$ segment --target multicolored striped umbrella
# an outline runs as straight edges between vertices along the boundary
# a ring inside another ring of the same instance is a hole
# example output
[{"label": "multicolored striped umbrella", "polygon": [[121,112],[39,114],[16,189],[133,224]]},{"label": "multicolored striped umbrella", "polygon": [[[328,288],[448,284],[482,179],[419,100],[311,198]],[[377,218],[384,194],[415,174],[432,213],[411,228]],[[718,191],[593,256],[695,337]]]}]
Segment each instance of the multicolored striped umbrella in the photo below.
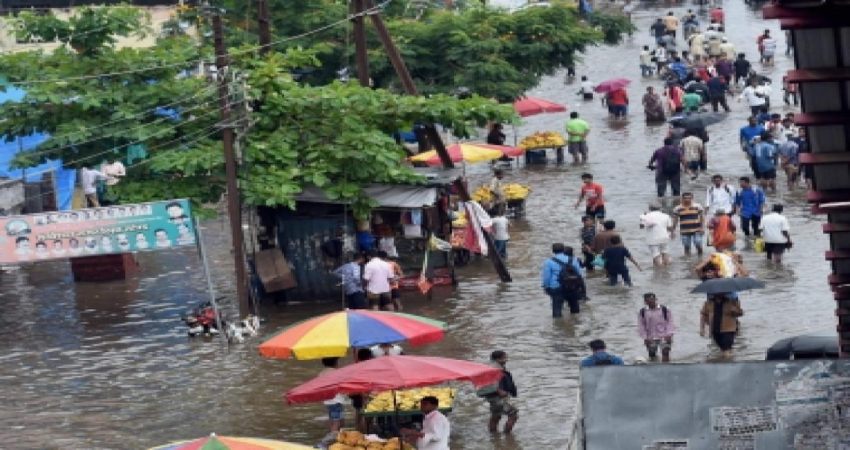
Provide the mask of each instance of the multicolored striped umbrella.
[{"label": "multicolored striped umbrella", "polygon": [[446,323],[419,316],[401,313],[366,310],[346,310],[317,317],[291,326],[259,345],[259,353],[265,357],[283,359],[293,357],[300,360],[317,359],[327,357],[344,357],[350,348],[360,348],[379,344],[406,341],[413,345],[421,345],[441,340],[447,327]]},{"label": "multicolored striped umbrella", "polygon": [[240,437],[234,437],[216,436],[213,432],[210,436],[198,439],[176,442],[163,446],[155,447],[149,450],[308,450],[314,448],[309,446],[284,442],[276,440],[254,438]]}]

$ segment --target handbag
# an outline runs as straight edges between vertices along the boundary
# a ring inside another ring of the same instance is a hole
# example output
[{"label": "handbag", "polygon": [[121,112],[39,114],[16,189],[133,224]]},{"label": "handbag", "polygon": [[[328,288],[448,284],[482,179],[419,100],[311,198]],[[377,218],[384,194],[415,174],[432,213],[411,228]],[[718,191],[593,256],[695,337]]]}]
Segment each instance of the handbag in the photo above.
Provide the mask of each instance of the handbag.
[{"label": "handbag", "polygon": [[753,250],[758,253],[763,253],[765,250],[765,242],[763,238],[759,237],[754,240],[753,246]]}]

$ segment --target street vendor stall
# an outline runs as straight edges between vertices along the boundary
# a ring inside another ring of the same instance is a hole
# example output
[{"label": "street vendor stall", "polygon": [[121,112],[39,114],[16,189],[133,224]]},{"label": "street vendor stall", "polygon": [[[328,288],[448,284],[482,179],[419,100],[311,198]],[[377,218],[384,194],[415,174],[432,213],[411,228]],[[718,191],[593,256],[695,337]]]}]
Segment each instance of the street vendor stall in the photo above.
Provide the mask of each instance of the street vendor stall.
[{"label": "street vendor stall", "polygon": [[370,398],[362,414],[367,419],[367,432],[388,435],[393,428],[396,419],[403,425],[407,423],[420,423],[422,419],[422,414],[419,408],[420,401],[423,397],[430,396],[438,397],[439,403],[439,411],[447,416],[453,409],[456,390],[449,387],[428,387],[415,389],[380,392]]},{"label": "street vendor stall", "polygon": [[[530,187],[516,183],[511,183],[503,186],[508,215],[516,218],[521,217],[525,214],[525,202],[531,191]],[[489,209],[496,198],[488,186],[480,186],[472,195],[472,200],[481,204],[485,209]],[[453,227],[456,227],[455,222],[453,222]]]},{"label": "street vendor stall", "polygon": [[518,147],[525,150],[525,160],[526,164],[540,162],[534,160],[534,156],[535,152],[543,151],[545,156],[545,150],[550,149],[554,149],[556,153],[556,160],[558,164],[564,163],[564,148],[566,145],[566,141],[560,133],[552,131],[539,131],[525,137],[519,142]]}]

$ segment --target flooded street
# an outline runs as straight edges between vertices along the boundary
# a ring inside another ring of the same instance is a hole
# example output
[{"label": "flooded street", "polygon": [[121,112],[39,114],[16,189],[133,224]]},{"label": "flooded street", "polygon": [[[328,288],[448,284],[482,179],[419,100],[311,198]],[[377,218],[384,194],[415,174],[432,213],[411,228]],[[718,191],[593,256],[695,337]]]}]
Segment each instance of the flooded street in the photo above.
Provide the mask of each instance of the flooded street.
[{"label": "flooded street", "polygon": [[[531,95],[567,104],[590,122],[590,161],[587,167],[560,166],[514,167],[505,178],[532,186],[525,219],[513,223],[508,265],[515,282],[501,285],[488,260],[475,261],[459,271],[460,285],[456,291],[437,291],[433,300],[406,298],[406,311],[449,322],[450,328],[445,341],[408,352],[486,361],[492,349],[504,349],[519,390],[520,419],[513,437],[491,437],[486,428],[488,406],[467,387],[461,391],[452,416],[452,449],[564,449],[576,410],[579,359],[587,354],[587,341],[604,338],[612,352],[631,360],[646,353],[634,327],[643,292],[654,291],[674,314],[678,327],[672,354],[674,362],[714,361],[708,340],[698,336],[699,312],[704,297],[687,293],[697,282],[690,270],[697,258],[684,258],[678,240],[671,242],[673,266],[654,271],[637,219],[655,197],[654,173],[644,168],[653,150],[660,146],[667,126],[645,126],[640,99],[647,85],[662,86],[657,79],[640,80],[637,55],[640,47],[651,43],[648,24],[671,8],[640,6],[633,17],[639,30],[619,46],[591,48],[575,69],[595,82],[621,76],[634,80],[629,89],[632,106],[628,122],[611,122],[598,100],[583,103],[576,94],[578,82],[564,86],[563,73],[546,79]],[[202,264],[194,250],[139,255],[140,273],[125,282],[74,284],[67,262],[44,263],[0,276],[0,432],[3,448],[84,448],[137,449],[214,433],[274,438],[313,444],[324,434],[326,413],[322,405],[288,407],[282,400],[283,392],[319,373],[319,362],[263,360],[255,346],[287,324],[339,308],[338,304],[262,305],[265,322],[259,338],[227,348],[219,340],[187,339],[179,314],[208,298]],[[795,246],[780,269],[770,267],[762,254],[744,251],[746,266],[769,287],[740,296],[745,313],[734,359],[761,360],[767,347],[782,336],[835,328],[835,304],[826,281],[829,264],[823,259],[828,242],[820,227],[826,218],[811,216],[802,189],[791,195],[784,191],[784,175],[779,175],[780,192],[767,200],[784,202]],[[587,281],[591,300],[578,318],[552,319],[549,300],[540,288],[539,267],[550,254],[551,242],[562,241],[577,248],[581,211],[573,209],[583,171],[591,172],[606,188],[607,210],[644,272],[632,271],[635,288],[607,287],[599,274]],[[726,2],[727,35],[737,49],[757,61],[755,38],[766,27],[779,38],[776,66],[766,74],[774,79],[772,105],[782,105],[780,76],[794,64],[783,54],[785,42],[777,21],[764,22],[742,2]],[[743,103],[729,102],[733,110],[725,121],[709,127],[709,172],[732,178],[751,174],[738,145],[738,132],[750,110]],[[211,221],[204,229],[218,295],[233,308],[225,224]],[[567,113],[529,117],[518,129],[520,137],[539,130],[562,131]],[[698,202],[704,202],[706,177],[695,182],[683,181],[682,192],[693,191]],[[471,188],[488,178],[486,165],[468,167]],[[672,7],[678,17],[694,5]]]}]

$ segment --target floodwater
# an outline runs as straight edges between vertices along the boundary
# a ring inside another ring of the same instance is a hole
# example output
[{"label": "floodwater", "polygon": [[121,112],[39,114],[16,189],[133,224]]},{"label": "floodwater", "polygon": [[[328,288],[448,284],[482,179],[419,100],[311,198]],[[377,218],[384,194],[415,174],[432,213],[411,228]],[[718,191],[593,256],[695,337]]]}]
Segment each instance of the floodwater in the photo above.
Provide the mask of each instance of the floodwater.
[{"label": "floodwater", "polygon": [[[0,439],[4,448],[87,448],[136,449],[215,432],[314,443],[323,435],[325,414],[321,405],[289,407],[280,400],[283,392],[319,372],[318,362],[262,360],[254,346],[286,324],[338,308],[338,304],[263,306],[265,324],[260,337],[246,344],[224,347],[219,340],[188,339],[178,316],[185,309],[208,298],[202,267],[195,251],[179,250],[140,257],[141,271],[129,281],[100,284],[73,283],[67,263],[48,263],[0,275]],[[588,280],[591,299],[579,317],[552,320],[548,300],[539,288],[538,269],[554,240],[576,245],[580,212],[573,209],[581,172],[590,170],[607,189],[609,216],[616,220],[630,249],[644,268],[651,266],[637,219],[654,197],[653,173],[644,168],[652,150],[660,144],[665,127],[644,125],[639,99],[647,84],[659,85],[657,80],[639,81],[638,49],[649,42],[648,23],[669,7],[641,7],[634,15],[640,31],[620,46],[591,48],[577,72],[597,81],[621,75],[637,81],[628,89],[635,105],[627,122],[610,122],[599,102],[583,102],[574,94],[578,84],[564,86],[562,75],[547,79],[532,95],[567,103],[591,122],[591,160],[587,167],[554,166],[512,169],[507,178],[532,185],[534,191],[528,202],[528,219],[514,222],[508,264],[515,282],[501,285],[486,259],[460,270],[461,286],[454,292],[442,292],[430,301],[413,297],[406,300],[407,311],[447,321],[451,326],[445,341],[410,352],[485,361],[493,349],[506,349],[521,396],[516,400],[522,414],[513,437],[491,437],[486,430],[488,407],[468,389],[462,391],[452,415],[452,449],[518,449],[565,448],[576,409],[579,359],[587,353],[586,342],[603,337],[613,352],[631,359],[644,353],[634,325],[643,291],[655,291],[674,314],[679,329],[673,351],[674,362],[715,361],[717,356],[697,333],[701,297],[687,293],[697,282],[688,272],[695,259],[684,258],[678,245],[671,245],[675,259],[670,269],[633,271],[634,289],[604,287],[602,278]],[[821,232],[822,217],[810,216],[801,191],[790,195],[783,190],[768,200],[785,202],[795,244],[782,269],[771,268],[761,256],[745,250],[746,265],[770,287],[741,296],[746,313],[734,355],[736,360],[760,360],[769,344],[784,336],[834,328],[834,305],[826,281],[828,266],[823,257],[828,240]],[[711,127],[710,170],[735,178],[749,172],[737,145],[737,129],[743,122],[748,108],[733,102],[728,120]],[[754,59],[756,34],[769,27],[785,45],[777,22],[764,22],[741,2],[726,2],[728,34],[735,45]],[[224,221],[207,224],[205,232],[217,291],[226,307],[233,308]],[[529,117],[519,134],[548,129],[561,130],[566,114]],[[777,81],[792,62],[781,53],[770,75]],[[474,185],[486,178],[484,166],[468,168]],[[705,179],[683,186],[703,199]],[[774,89],[773,105],[781,105],[779,88]],[[692,4],[671,8],[680,16]]]}]

